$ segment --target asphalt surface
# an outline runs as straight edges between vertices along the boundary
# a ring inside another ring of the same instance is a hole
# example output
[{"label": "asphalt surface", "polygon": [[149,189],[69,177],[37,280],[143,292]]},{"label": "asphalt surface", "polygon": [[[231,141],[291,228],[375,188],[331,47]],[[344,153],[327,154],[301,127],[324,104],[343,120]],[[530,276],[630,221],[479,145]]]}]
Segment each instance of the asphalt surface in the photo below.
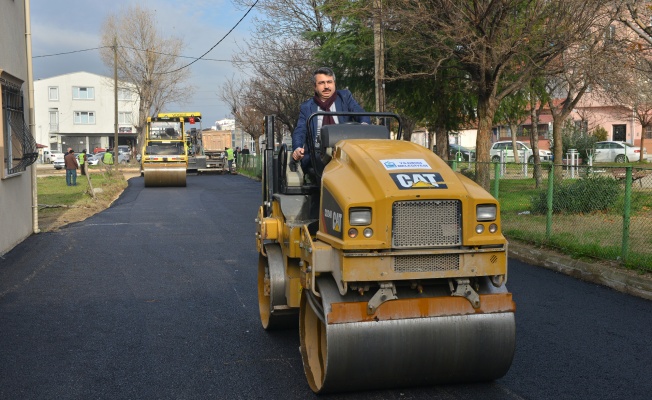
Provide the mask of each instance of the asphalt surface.
[{"label": "asphalt surface", "polygon": [[508,286],[516,302],[517,349],[509,374],[495,382],[337,394],[324,396],[313,396],[304,378],[297,331],[264,332],[259,323],[256,284],[257,255],[254,238],[254,221],[261,196],[260,183],[241,176],[225,175],[189,176],[187,188],[143,188],[143,178],[132,178],[122,196],[106,211],[56,232],[33,235],[0,259],[0,399],[405,399],[649,399],[652,395],[650,360],[652,356],[652,302],[511,259]]}]

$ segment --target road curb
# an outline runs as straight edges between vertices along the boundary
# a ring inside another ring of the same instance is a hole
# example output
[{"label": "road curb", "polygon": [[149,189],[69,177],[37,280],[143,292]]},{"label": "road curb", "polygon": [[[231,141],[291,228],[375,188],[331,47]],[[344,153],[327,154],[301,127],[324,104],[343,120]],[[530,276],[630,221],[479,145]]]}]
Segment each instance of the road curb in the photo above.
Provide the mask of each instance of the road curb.
[{"label": "road curb", "polygon": [[550,250],[513,241],[509,241],[509,256],[524,262],[549,269],[586,281],[606,286],[618,291],[646,299],[652,301],[652,274],[639,274],[635,272],[605,265],[577,260]]}]

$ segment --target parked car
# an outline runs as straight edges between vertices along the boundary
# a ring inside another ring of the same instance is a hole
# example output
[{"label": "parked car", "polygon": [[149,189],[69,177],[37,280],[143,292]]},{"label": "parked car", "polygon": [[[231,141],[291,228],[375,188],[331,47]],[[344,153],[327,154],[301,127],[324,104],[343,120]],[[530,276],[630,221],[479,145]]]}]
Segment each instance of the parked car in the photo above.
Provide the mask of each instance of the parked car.
[{"label": "parked car", "polygon": [[63,156],[63,152],[62,154],[60,151],[54,150],[49,150],[45,149],[47,150],[43,150],[43,162],[46,163],[54,163],[55,160],[60,154],[62,159]]},{"label": "parked car", "polygon": [[[449,144],[448,149],[448,160],[454,160],[457,158],[458,152],[461,153],[462,159],[465,161],[475,161],[475,151],[456,144]],[[433,148],[433,152],[437,153],[437,149],[436,144]]]},{"label": "parked car", "polygon": [[94,166],[98,165],[98,164],[100,160],[97,156],[97,154],[87,154],[87,163]]},{"label": "parked car", "polygon": [[[98,165],[103,162],[103,157],[105,153],[106,152],[99,152],[94,155],[92,162],[91,163],[91,159],[89,156],[89,164],[92,165]],[[128,163],[130,159],[130,155],[128,154],[123,153],[119,153],[118,157],[119,161],[120,164],[124,164]]]},{"label": "parked car", "polygon": [[[630,162],[630,161],[635,162],[640,159],[640,147],[637,147],[625,142],[611,141],[604,141],[600,142],[597,142],[594,147],[594,155],[593,160],[596,162],[615,162],[619,163]],[[645,148],[643,150],[643,160],[647,160],[647,152]]]},{"label": "parked car", "polygon": [[457,144],[449,144],[448,149],[449,147],[449,160],[454,160],[458,159],[458,153],[464,161],[474,161],[476,157],[475,151],[464,147]]},{"label": "parked car", "polygon": [[52,157],[53,155],[52,162],[53,164],[55,169],[59,170],[64,168],[65,166],[64,154],[60,152],[52,152]]},{"label": "parked car", "polygon": [[[509,162],[514,162],[514,151],[512,141],[508,140],[509,141],[502,141],[494,142],[490,150],[490,155],[492,162],[500,162],[501,152],[504,154],[504,161]],[[530,147],[521,141],[517,141],[516,143],[519,156],[519,161],[522,162],[525,158],[529,164],[534,162],[533,150]],[[552,161],[552,152],[548,150],[540,149],[539,150],[540,161]]]}]

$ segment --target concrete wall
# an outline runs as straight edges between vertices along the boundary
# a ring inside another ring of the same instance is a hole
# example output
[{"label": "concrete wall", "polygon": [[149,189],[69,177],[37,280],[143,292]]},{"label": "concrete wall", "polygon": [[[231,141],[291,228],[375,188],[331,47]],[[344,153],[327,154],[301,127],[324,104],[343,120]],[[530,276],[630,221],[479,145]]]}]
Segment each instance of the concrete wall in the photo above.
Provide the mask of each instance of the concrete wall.
[{"label": "concrete wall", "polygon": [[[31,169],[36,167],[31,166],[24,172],[8,176],[5,161],[4,116],[0,112],[0,160],[2,172],[0,176],[0,255],[4,254],[31,234],[33,230],[32,217],[32,198]],[[15,78],[23,82],[22,88],[25,107],[24,114],[26,123],[29,123],[27,56],[27,52],[25,40],[25,4],[23,0],[0,1],[0,14],[2,18],[2,24],[0,24],[0,68],[2,77],[8,80]]]}]

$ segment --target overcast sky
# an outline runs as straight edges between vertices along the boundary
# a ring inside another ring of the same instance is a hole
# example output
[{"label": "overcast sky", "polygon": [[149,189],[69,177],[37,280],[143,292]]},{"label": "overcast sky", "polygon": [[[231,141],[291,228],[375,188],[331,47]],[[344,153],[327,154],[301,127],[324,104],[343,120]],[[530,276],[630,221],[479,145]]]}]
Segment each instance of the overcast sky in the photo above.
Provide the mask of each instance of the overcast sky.
[{"label": "overcast sky", "polygon": [[[164,19],[167,26],[173,26],[173,35],[180,38],[187,44],[181,54],[185,56],[198,57],[215,45],[242,17],[246,11],[237,8],[228,0],[30,0],[31,11],[32,42],[34,61],[34,80],[73,72],[84,71],[113,77],[113,72],[102,63],[98,50],[48,57],[35,57],[100,47],[100,29],[107,15],[118,12],[129,5],[136,4],[156,12],[156,18]],[[196,89],[188,102],[183,104],[170,104],[165,111],[200,111],[203,117],[202,127],[210,127],[218,119],[231,118],[228,106],[219,99],[218,92],[226,79],[241,76],[240,70],[230,63],[232,53],[250,36],[253,10],[222,43],[204,57],[228,61],[197,61],[190,68],[191,80]]]}]

